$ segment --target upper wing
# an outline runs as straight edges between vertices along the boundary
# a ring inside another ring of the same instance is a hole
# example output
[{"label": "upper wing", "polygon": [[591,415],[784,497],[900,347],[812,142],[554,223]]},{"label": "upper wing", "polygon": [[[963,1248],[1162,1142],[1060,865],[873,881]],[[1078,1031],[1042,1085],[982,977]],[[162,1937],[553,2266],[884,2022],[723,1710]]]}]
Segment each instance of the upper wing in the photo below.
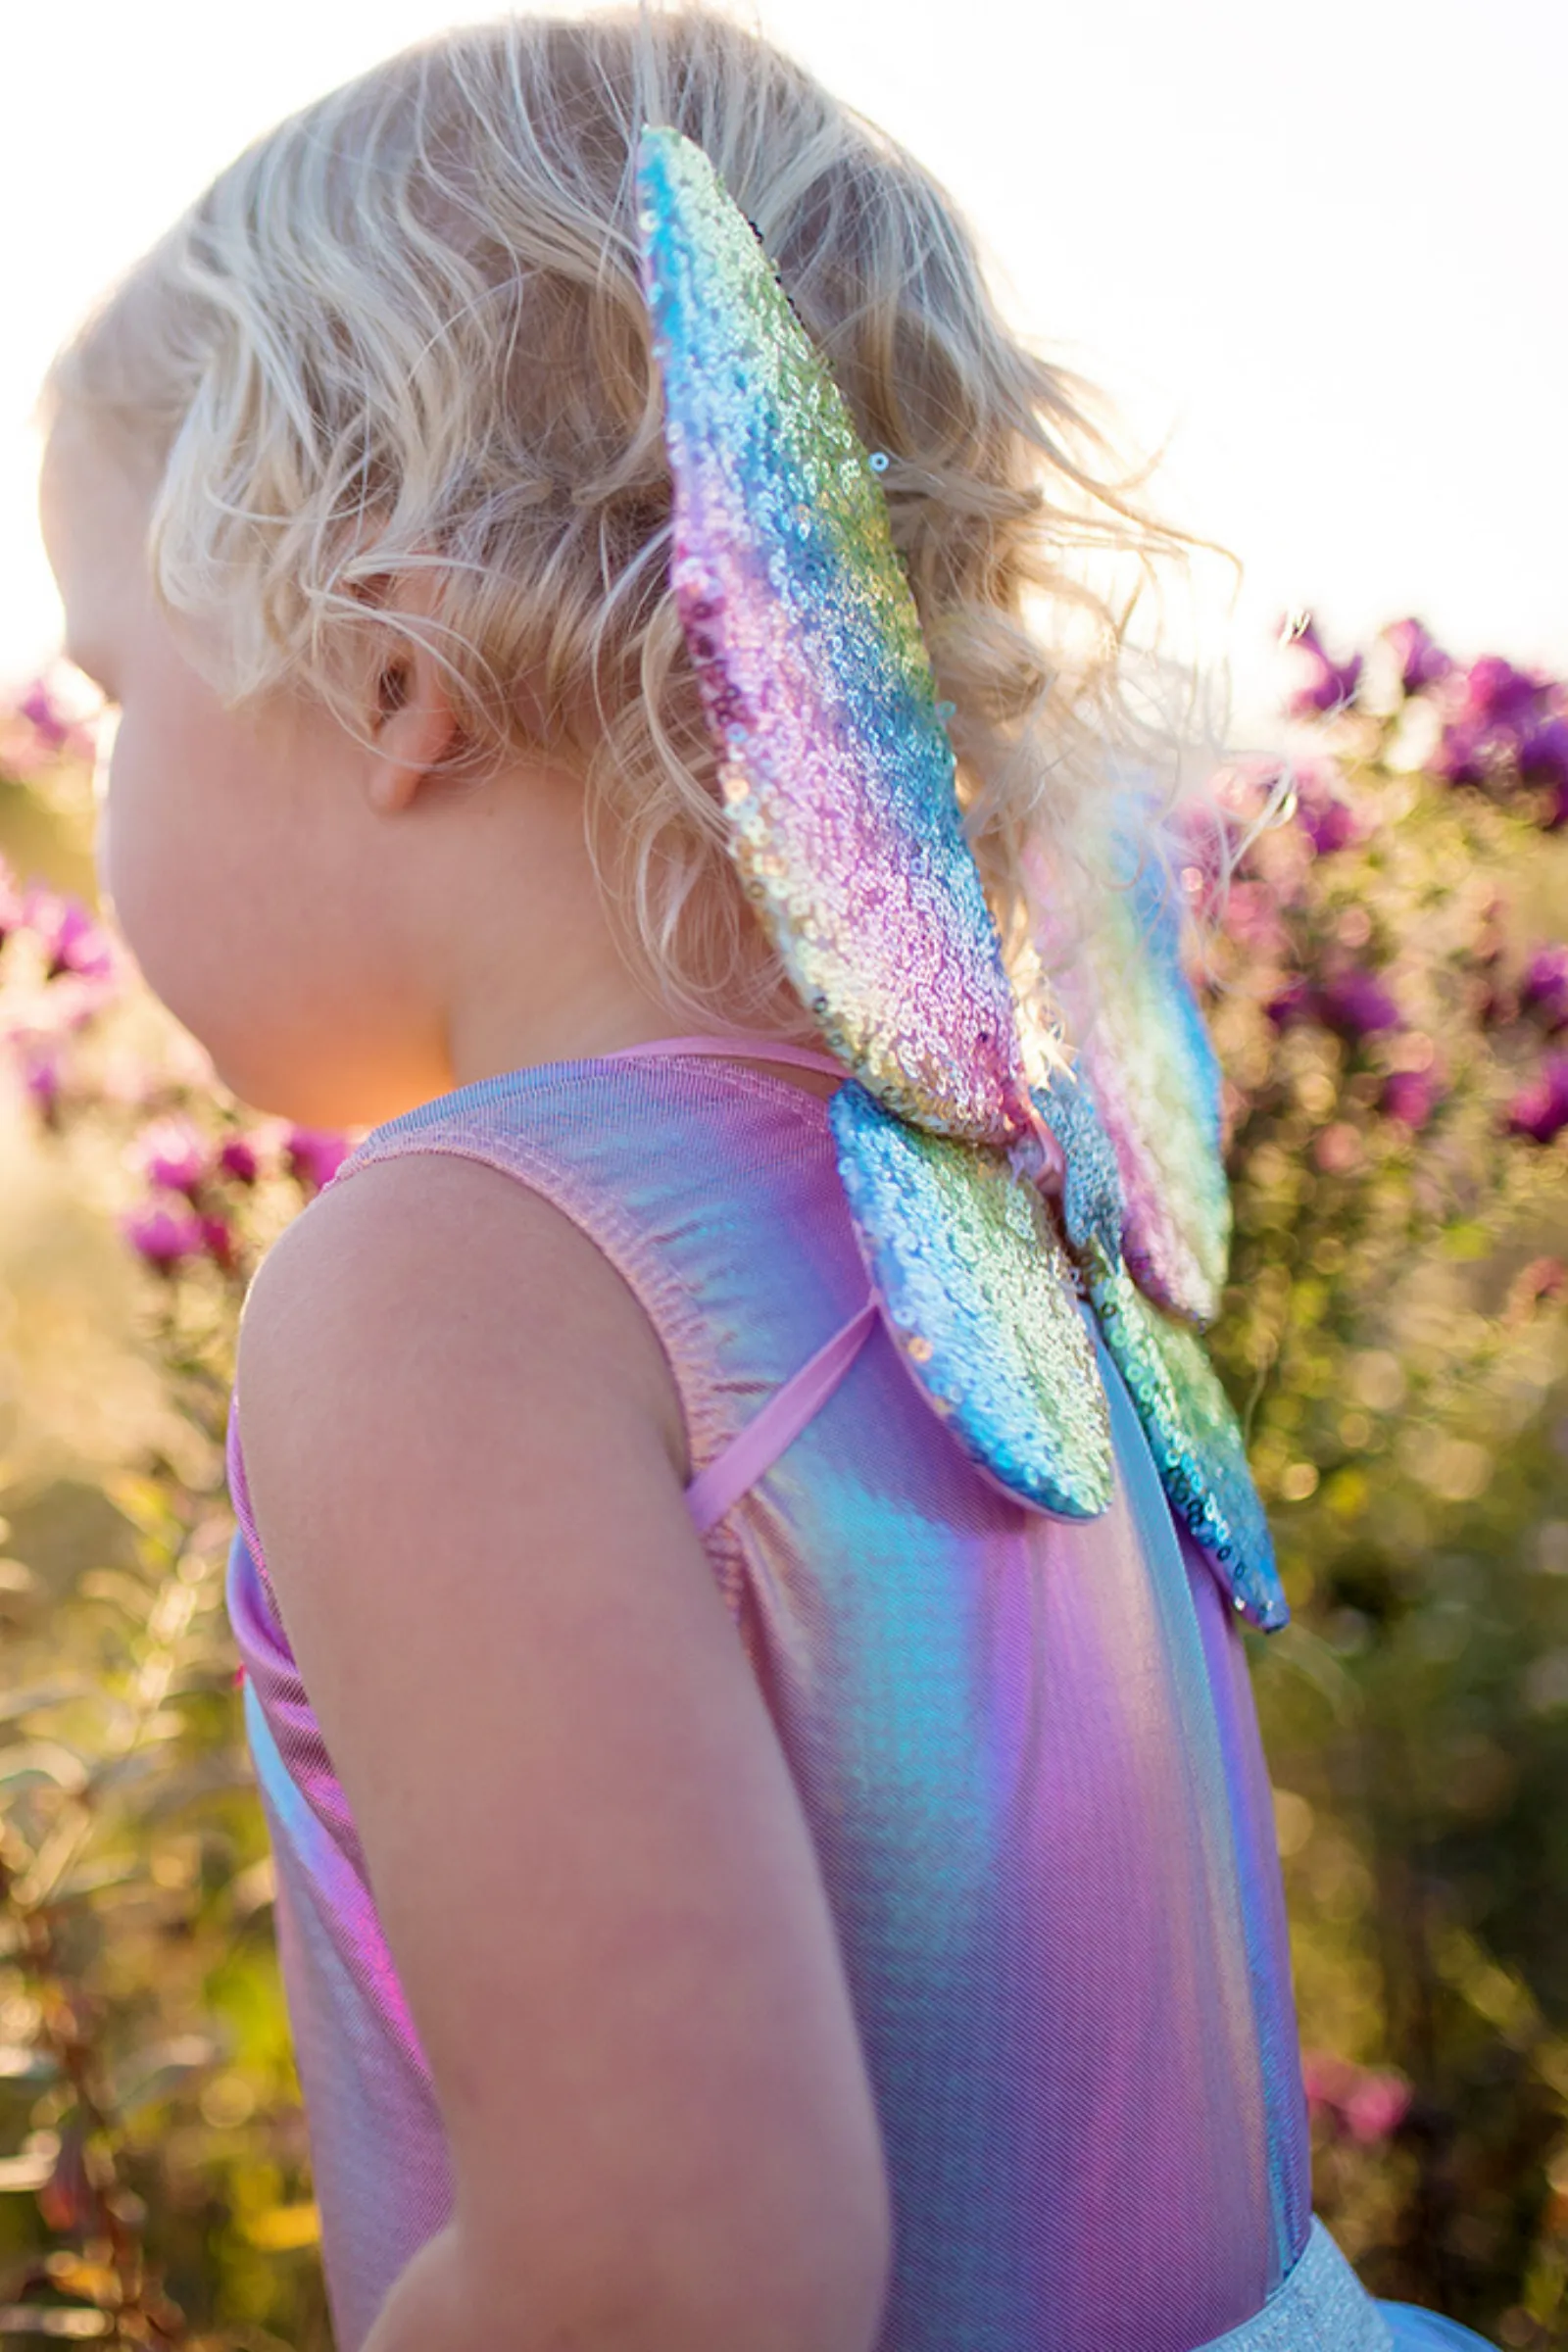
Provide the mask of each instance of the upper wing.
[{"label": "upper wing", "polygon": [[[1087,944],[1069,965],[1052,976],[1115,1154],[1123,1203],[1122,1248],[1129,1269],[1150,1298],[1192,1322],[1205,1326],[1218,1312],[1227,1267],[1231,1229],[1231,1203],[1223,1157],[1220,1068],[1182,957],[1183,911],[1158,858],[1145,849],[1137,801],[1131,801],[1122,833],[1125,888],[1108,894]],[[1037,855],[1032,867],[1040,912],[1039,946],[1049,965],[1053,947],[1050,881]]]},{"label": "upper wing", "polygon": [[700,148],[672,128],[643,129],[638,179],[645,291],[654,322],[674,490],[673,587],[717,749],[732,848],[755,905],[831,1049],[891,1110],[936,1133],[1004,1145],[1031,1125],[1014,999],[956,799],[954,763],[917,617],[870,461],[825,364],[799,321],[763,249]]}]

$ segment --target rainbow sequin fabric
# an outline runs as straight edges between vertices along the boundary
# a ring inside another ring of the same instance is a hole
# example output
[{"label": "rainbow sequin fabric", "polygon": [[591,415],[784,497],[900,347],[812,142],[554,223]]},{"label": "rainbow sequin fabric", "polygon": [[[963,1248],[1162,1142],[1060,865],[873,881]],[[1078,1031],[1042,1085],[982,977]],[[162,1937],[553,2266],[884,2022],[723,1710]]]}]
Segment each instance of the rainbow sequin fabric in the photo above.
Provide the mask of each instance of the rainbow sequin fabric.
[{"label": "rainbow sequin fabric", "polygon": [[872,460],[758,237],[700,147],[670,128],[644,126],[637,165],[642,281],[654,330],[674,496],[671,583],[715,746],[731,848],[751,898],[823,1038],[853,1076],[832,1106],[840,1172],[866,1264],[909,1371],[979,1469],[1024,1502],[1068,1518],[1095,1516],[1110,1499],[1111,1450],[1105,1406],[1079,1305],[1086,1299],[1135,1399],[1169,1496],[1240,1614],[1268,1631],[1289,1615],[1235,1416],[1193,1330],[1216,1311],[1228,1238],[1214,1058],[1179,963],[1176,935],[1146,892],[1128,892],[1082,980],[1084,1028],[1077,1084],[1042,1051],[1052,1017],[1016,997],[963,826],[942,707]]},{"label": "rainbow sequin fabric", "polygon": [[1048,925],[1052,892],[1037,857],[1032,862],[1041,920],[1035,945],[1055,972],[1054,983],[1115,1154],[1123,1203],[1121,1250],[1142,1290],[1169,1311],[1202,1327],[1216,1315],[1228,1258],[1231,1211],[1222,1154],[1220,1070],[1199,1004],[1182,966],[1180,903],[1158,859],[1148,852],[1153,835],[1152,813],[1130,795],[1119,838],[1122,871],[1096,928],[1076,956],[1065,959]]}]

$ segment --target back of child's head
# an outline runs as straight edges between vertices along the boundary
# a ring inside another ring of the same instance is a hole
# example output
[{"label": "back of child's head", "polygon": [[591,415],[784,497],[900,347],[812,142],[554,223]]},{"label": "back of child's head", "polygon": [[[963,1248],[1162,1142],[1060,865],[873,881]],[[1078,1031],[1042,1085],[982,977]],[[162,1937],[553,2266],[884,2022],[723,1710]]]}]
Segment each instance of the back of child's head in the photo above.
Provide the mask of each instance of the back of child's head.
[{"label": "back of child's head", "polygon": [[943,188],[902,148],[766,40],[702,6],[513,19],[455,29],[399,54],[293,116],[248,148],[108,296],[54,364],[46,401],[84,416],[148,482],[152,580],[165,609],[198,626],[207,676],[234,706],[286,688],[318,694],[353,724],[347,681],[357,623],[388,581],[425,573],[429,624],[472,766],[540,754],[582,774],[590,839],[631,953],[681,1015],[742,1025],[778,986],[726,851],[715,762],[667,577],[671,495],[651,329],[639,281],[634,162],[641,122],[669,122],[701,145],[764,244],[807,329],[826,356],[863,440],[890,460],[880,477],[952,727],[970,840],[1009,952],[1028,922],[1024,845],[1044,843],[1058,874],[1081,864],[1112,763],[1127,760],[1164,781],[1180,741],[1129,689],[1123,641],[1135,597],[1119,611],[1063,561],[1075,545],[1152,560],[1209,543],[1145,514],[1093,462],[1110,449],[1092,385],[1041,358],[998,314],[970,232]]}]

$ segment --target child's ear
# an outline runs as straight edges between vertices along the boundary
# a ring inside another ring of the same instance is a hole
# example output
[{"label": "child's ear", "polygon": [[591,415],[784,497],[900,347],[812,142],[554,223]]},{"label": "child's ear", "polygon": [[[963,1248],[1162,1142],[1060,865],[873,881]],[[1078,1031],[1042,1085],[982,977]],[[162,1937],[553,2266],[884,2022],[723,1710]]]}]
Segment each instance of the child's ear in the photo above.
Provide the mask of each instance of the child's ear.
[{"label": "child's ear", "polygon": [[[401,629],[393,621],[374,630],[366,679],[365,716],[373,750],[368,779],[368,798],[378,811],[390,813],[410,805],[430,772],[451,756],[459,734],[445,667],[430,648],[427,628]],[[389,618],[402,611],[428,624],[434,617],[433,590],[422,576],[397,582],[381,607]]]}]

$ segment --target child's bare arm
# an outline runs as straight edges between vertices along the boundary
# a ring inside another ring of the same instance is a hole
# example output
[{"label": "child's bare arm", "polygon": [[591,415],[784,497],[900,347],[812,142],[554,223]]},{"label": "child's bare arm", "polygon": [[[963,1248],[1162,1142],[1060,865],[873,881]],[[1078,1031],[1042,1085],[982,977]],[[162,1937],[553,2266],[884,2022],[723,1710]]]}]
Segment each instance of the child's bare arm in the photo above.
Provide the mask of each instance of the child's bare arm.
[{"label": "child's bare arm", "polygon": [[[685,1509],[683,1428],[670,1370],[647,1318],[609,1261],[550,1203],[482,1164],[424,1153],[370,1167],[317,1201],[267,1259],[243,1314],[238,1380],[252,1502],[287,1631],[363,1839],[378,1908],[434,2078],[457,2182],[452,2230],[407,2273],[407,2326],[394,2288],[371,2338],[376,2352],[524,2352],[569,2343],[585,2352],[867,2352],[877,2332],[891,2259],[891,2216],[874,2110],[816,1858],[775,1733]],[[446,2298],[439,2345],[430,2337],[430,2294]]]}]

